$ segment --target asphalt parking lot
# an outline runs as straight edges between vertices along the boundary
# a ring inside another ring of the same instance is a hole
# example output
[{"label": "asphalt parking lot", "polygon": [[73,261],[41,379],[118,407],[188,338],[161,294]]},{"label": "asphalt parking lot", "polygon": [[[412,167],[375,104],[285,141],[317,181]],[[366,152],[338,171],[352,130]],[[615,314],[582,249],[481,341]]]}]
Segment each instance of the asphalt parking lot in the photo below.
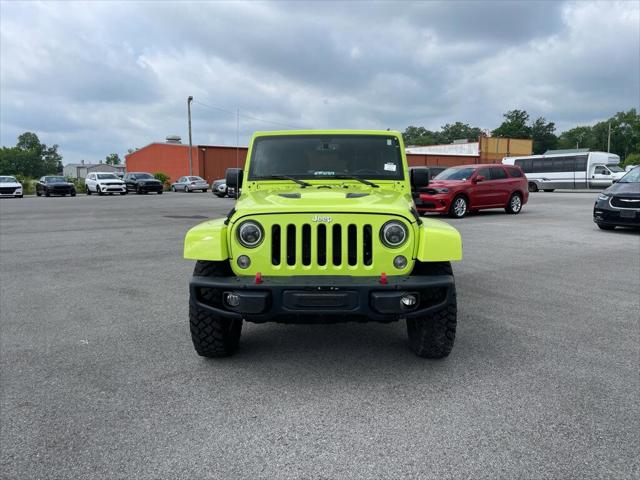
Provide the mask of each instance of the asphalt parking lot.
[{"label": "asphalt parking lot", "polygon": [[639,472],[640,390],[638,367],[640,360],[640,233],[629,231],[600,232],[590,218],[595,193],[534,193],[520,216],[491,211],[451,221],[463,234],[465,260],[455,265],[459,301],[458,334],[452,356],[440,362],[416,358],[406,346],[405,324],[345,324],[318,326],[246,325],[237,356],[220,361],[204,360],[193,352],[187,324],[187,281],[194,264],[181,258],[183,236],[189,227],[207,218],[225,215],[233,203],[208,194],[0,199],[1,430],[0,467],[3,478],[536,478],[637,478]]}]

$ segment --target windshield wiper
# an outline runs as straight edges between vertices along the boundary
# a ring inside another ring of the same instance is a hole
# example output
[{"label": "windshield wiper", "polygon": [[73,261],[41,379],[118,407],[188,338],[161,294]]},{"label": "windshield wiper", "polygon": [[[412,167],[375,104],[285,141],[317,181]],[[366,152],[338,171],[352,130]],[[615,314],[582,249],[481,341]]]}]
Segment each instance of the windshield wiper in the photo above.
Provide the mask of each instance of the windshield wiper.
[{"label": "windshield wiper", "polygon": [[276,174],[273,175],[271,175],[264,177],[261,178],[267,180],[271,179],[275,180],[279,179],[292,181],[302,186],[302,188],[311,186],[313,185],[309,183],[286,175]]},{"label": "windshield wiper", "polygon": [[335,175],[327,177],[322,177],[325,178],[346,179],[355,180],[372,187],[377,188],[380,186],[372,182],[355,176],[339,174],[340,175]]}]

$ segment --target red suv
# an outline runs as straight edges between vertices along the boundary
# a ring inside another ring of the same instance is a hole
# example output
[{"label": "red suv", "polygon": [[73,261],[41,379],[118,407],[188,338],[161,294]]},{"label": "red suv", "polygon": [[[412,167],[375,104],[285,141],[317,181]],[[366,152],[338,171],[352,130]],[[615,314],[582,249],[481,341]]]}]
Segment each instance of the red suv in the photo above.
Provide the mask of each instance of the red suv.
[{"label": "red suv", "polygon": [[505,208],[507,213],[518,214],[528,199],[528,189],[527,180],[521,169],[515,166],[505,166],[497,164],[481,164],[451,167],[438,174],[427,186],[419,191],[419,198],[415,198],[416,209],[421,213],[432,212],[447,214],[456,218],[460,218],[470,211],[492,208]]}]

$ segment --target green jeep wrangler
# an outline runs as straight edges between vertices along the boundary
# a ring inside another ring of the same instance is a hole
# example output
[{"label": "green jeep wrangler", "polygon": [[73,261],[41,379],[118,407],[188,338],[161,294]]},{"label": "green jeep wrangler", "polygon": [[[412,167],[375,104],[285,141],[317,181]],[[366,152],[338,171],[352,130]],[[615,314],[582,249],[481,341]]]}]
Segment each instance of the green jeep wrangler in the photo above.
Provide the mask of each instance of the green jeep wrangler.
[{"label": "green jeep wrangler", "polygon": [[254,135],[249,146],[245,175],[241,169],[229,169],[226,176],[227,186],[241,193],[234,207],[225,218],[207,221],[190,229],[185,238],[184,258],[198,260],[190,284],[190,329],[196,353],[206,357],[225,357],[237,351],[243,322],[327,323],[350,321],[392,322],[405,318],[410,348],[420,357],[445,358],[453,347],[456,328],[456,294],[451,262],[462,259],[461,239],[457,230],[440,220],[419,218],[411,191],[428,186],[428,169],[416,168],[409,173],[401,133],[389,131],[263,131]]}]

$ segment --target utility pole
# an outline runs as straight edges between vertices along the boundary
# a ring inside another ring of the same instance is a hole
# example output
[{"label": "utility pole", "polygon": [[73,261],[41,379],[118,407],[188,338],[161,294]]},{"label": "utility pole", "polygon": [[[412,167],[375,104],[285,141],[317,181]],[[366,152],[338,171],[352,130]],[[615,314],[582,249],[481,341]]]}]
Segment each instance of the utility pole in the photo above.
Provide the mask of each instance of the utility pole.
[{"label": "utility pole", "polygon": [[611,123],[609,120],[608,127],[608,131],[607,148],[607,153],[611,152],[610,151],[610,147],[611,129]]},{"label": "utility pole", "polygon": [[192,137],[191,114],[191,103],[193,100],[193,96],[189,96],[187,100],[188,114],[188,125],[189,147],[189,175],[191,176],[193,175],[192,152]]}]

